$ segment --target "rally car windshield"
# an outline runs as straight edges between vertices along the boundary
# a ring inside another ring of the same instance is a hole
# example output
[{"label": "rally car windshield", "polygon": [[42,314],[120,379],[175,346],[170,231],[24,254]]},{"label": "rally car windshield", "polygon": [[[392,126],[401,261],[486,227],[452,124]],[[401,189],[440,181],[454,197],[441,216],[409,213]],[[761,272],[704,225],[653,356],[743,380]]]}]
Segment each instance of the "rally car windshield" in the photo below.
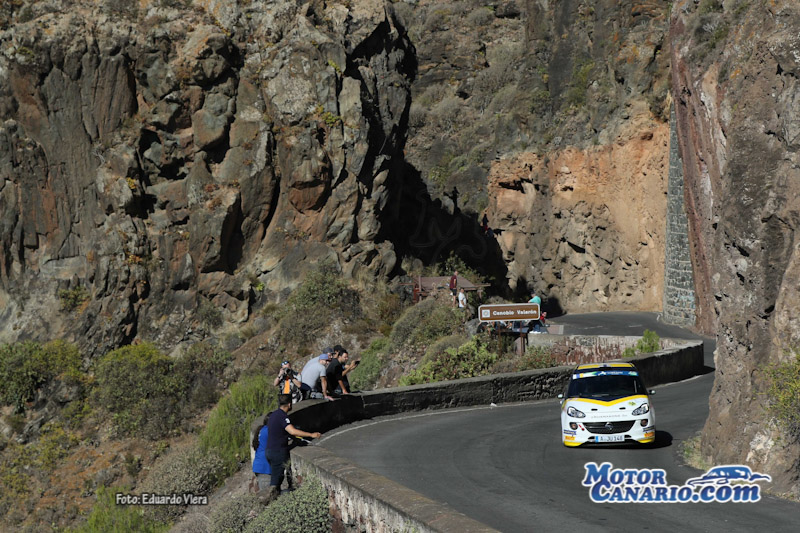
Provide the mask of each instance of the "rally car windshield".
[{"label": "rally car windshield", "polygon": [[623,371],[621,372],[593,372],[582,374],[575,374],[569,386],[567,397],[572,398],[584,398],[608,401],[628,396],[648,394],[636,372]]}]

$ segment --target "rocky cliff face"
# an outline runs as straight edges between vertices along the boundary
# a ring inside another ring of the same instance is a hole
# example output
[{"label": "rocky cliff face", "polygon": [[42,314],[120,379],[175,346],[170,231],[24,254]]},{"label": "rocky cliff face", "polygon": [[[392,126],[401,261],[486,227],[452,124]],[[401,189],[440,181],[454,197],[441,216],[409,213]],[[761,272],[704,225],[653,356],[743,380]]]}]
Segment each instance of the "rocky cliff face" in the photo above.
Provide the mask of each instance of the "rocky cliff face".
[{"label": "rocky cliff face", "polygon": [[717,331],[716,376],[710,403],[710,415],[703,432],[702,449],[716,464],[746,462],[756,469],[771,474],[777,488],[799,494],[800,448],[766,413],[764,364],[790,360],[800,338],[797,286],[800,259],[797,235],[798,219],[798,100],[800,7],[793,1],[747,2],[683,1],[674,4],[671,28],[673,85],[686,184],[698,300],[698,325],[710,332]]},{"label": "rocky cliff face", "polygon": [[[408,84],[414,68],[409,45],[382,1],[337,2],[251,2],[243,4],[210,0],[187,5],[180,2],[36,2],[5,5],[0,43],[0,324],[2,340],[72,334],[94,354],[141,336],[167,346],[204,334],[196,316],[242,322],[265,295],[290,289],[315,262],[326,259],[336,262],[346,275],[386,276],[396,265],[394,246],[381,238],[382,214],[397,176],[392,164],[400,158],[410,101]],[[57,312],[61,302],[72,312]]]},{"label": "rocky cliff face", "polygon": [[[495,253],[502,257],[509,289],[523,296],[533,286],[547,296],[552,310],[660,309],[662,303],[667,163],[668,55],[662,54],[668,26],[666,6],[660,2],[510,0],[498,2],[463,1],[445,3],[421,0],[394,5],[416,48],[419,74],[413,82],[407,160],[420,174],[428,193],[449,212],[465,214],[477,226],[485,211],[498,238]],[[480,256],[482,250],[473,245],[468,251]]]}]

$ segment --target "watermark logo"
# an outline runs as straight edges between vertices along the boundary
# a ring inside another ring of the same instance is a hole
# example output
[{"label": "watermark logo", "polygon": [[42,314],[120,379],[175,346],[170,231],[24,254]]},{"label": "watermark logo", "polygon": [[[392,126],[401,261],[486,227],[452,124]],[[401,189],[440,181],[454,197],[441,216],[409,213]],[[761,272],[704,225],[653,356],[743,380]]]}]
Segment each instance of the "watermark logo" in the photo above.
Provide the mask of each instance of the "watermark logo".
[{"label": "watermark logo", "polygon": [[682,486],[668,485],[665,471],[661,469],[615,469],[611,463],[605,462],[600,465],[593,462],[585,463],[586,475],[582,482],[583,486],[588,487],[591,500],[597,503],[665,503],[758,502],[761,498],[761,488],[756,482],[761,481],[772,481],[770,476],[751,471],[749,467],[742,465],[726,465],[713,467],[702,476],[690,479]]},{"label": "watermark logo", "polygon": [[208,497],[204,495],[195,495],[191,493],[158,494],[152,493],[132,494],[116,493],[114,502],[118,505],[208,505]]}]

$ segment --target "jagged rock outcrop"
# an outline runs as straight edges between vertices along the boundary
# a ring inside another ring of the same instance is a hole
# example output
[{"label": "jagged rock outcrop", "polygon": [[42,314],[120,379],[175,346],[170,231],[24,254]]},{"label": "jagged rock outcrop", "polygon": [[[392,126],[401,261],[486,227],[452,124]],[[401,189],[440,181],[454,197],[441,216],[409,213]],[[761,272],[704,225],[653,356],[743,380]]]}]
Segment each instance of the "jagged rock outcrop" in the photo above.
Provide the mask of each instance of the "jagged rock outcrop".
[{"label": "jagged rock outcrop", "polygon": [[[203,306],[233,322],[245,321],[265,292],[287,291],[317,261],[330,259],[348,275],[387,276],[397,262],[393,245],[382,238],[382,214],[396,178],[391,162],[401,156],[409,105],[410,46],[382,0],[342,3],[250,2],[245,5],[211,0],[171,9],[167,3],[72,2],[68,8],[37,2],[12,10],[0,35],[0,302],[0,340],[71,334],[95,354],[139,337],[168,346],[200,336],[205,326],[194,319]],[[81,297],[72,314],[59,312],[59,290]]]},{"label": "jagged rock outcrop", "polygon": [[686,184],[686,192],[696,284],[698,325],[708,332],[717,332],[716,375],[710,402],[710,414],[703,431],[702,452],[716,464],[744,462],[773,477],[773,489],[800,494],[800,445],[777,424],[767,407],[765,364],[792,360],[800,337],[800,300],[797,296],[800,267],[798,203],[798,102],[800,5],[792,1],[752,2],[698,2],[683,0],[674,4],[671,28],[673,88]]}]

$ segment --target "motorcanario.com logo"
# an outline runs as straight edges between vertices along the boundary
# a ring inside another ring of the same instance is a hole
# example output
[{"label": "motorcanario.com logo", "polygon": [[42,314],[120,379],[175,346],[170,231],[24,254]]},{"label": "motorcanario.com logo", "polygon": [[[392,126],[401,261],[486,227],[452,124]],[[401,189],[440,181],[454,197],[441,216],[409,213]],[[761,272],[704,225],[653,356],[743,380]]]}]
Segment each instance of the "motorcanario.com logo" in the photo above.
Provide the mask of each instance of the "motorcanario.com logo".
[{"label": "motorcanario.com logo", "polygon": [[746,465],[724,465],[711,468],[704,475],[690,479],[682,486],[668,485],[665,471],[661,469],[615,469],[611,463],[605,462],[600,465],[594,462],[585,463],[586,475],[582,482],[583,486],[589,487],[589,494],[592,501],[598,503],[663,503],[758,502],[761,498],[761,488],[756,481],[772,481],[770,476],[754,472]]}]

